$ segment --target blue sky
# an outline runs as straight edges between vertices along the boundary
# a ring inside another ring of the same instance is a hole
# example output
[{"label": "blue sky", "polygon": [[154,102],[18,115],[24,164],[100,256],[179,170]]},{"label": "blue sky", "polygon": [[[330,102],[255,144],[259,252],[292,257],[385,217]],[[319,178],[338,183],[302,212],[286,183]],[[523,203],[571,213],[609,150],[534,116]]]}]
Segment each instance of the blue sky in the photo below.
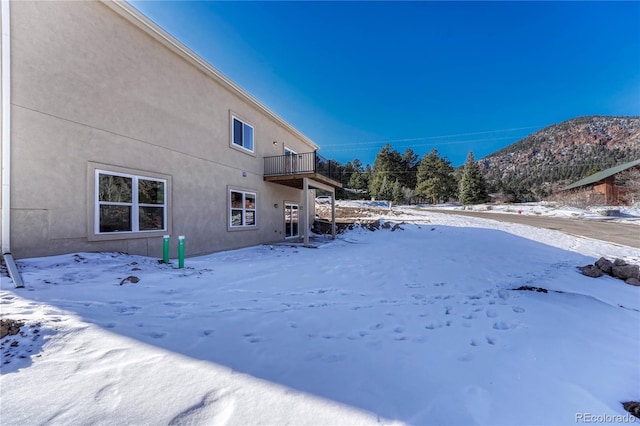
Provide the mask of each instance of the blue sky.
[{"label": "blue sky", "polygon": [[581,115],[640,115],[640,2],[257,2],[131,1],[134,6],[318,144],[322,155],[345,163],[356,158],[372,165],[379,148],[388,142],[400,152],[410,147],[421,156],[435,147],[456,166],[462,164],[470,150],[478,159],[514,142],[543,127]]}]

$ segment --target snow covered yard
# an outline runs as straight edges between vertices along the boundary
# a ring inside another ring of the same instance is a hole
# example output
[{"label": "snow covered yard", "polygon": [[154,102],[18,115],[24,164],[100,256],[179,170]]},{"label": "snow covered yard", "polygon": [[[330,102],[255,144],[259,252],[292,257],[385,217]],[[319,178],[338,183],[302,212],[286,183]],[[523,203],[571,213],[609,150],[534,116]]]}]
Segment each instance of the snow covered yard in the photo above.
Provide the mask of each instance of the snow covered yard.
[{"label": "snow covered yard", "polygon": [[[425,206],[428,208],[442,208],[450,210],[464,210],[484,212],[540,216],[590,220],[605,220],[615,222],[636,224],[640,225],[640,208],[631,206],[592,206],[587,209],[565,206],[555,202],[533,202],[531,203],[503,204],[481,204],[472,206],[446,205],[442,207],[436,206]],[[604,214],[607,212],[617,212],[618,214],[614,216],[608,216]]]},{"label": "snow covered yard", "polygon": [[[402,225],[403,230],[351,231],[313,250],[291,245],[262,246],[187,259],[185,270],[159,264],[155,259],[112,253],[85,253],[19,261],[27,288],[18,290],[4,277],[0,292],[1,317],[25,320],[24,336],[9,336],[2,341],[1,424],[403,424],[575,424],[578,415],[633,420],[620,403],[640,399],[640,289],[610,278],[590,279],[575,270],[601,256],[640,262],[638,250],[523,226],[409,210],[394,219],[422,222]],[[545,288],[549,292],[515,290],[523,286]],[[121,282],[129,276],[139,277],[139,283]]]}]

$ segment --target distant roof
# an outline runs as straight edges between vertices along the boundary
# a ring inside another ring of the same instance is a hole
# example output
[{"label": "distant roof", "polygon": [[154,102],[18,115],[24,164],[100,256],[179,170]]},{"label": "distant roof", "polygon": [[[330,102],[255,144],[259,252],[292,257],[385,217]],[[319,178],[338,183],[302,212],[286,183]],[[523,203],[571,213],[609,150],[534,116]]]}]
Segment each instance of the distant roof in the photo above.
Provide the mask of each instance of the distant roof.
[{"label": "distant roof", "polygon": [[572,189],[595,183],[633,167],[640,165],[640,159],[626,163],[604,170],[582,179],[564,188],[564,190]]}]

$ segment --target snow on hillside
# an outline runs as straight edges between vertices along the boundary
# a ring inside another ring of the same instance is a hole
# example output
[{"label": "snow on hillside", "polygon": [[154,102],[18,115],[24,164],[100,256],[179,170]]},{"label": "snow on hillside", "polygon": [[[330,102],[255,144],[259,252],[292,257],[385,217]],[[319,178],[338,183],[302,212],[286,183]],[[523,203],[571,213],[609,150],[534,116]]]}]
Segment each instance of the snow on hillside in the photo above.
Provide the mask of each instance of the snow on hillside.
[{"label": "snow on hillside", "polygon": [[[587,416],[633,422],[620,403],[640,399],[640,289],[607,277],[592,280],[575,270],[601,256],[640,262],[637,249],[517,225],[404,208],[393,220],[412,220],[397,231],[356,229],[309,250],[296,244],[266,245],[187,259],[185,269],[159,264],[157,259],[114,253],[82,253],[18,261],[27,288],[14,289],[10,280],[3,277],[0,289],[0,317],[24,320],[23,334],[3,339],[0,383],[2,424],[395,424],[574,424]],[[517,289],[524,286],[548,289],[547,293]],[[131,275],[140,279],[138,283],[124,280]]]}]

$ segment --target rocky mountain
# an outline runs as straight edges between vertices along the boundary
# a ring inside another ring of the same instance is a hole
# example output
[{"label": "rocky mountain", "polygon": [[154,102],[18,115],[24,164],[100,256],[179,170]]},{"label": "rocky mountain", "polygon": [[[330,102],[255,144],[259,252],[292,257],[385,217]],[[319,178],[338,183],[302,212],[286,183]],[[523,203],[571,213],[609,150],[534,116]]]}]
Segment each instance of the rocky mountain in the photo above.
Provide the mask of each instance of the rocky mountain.
[{"label": "rocky mountain", "polygon": [[539,199],[568,184],[578,180],[595,171],[602,170],[630,161],[640,159],[640,117],[587,116],[573,119],[544,128],[505,148],[479,160],[480,167],[493,192],[503,192],[515,195],[517,201],[531,201]]}]

